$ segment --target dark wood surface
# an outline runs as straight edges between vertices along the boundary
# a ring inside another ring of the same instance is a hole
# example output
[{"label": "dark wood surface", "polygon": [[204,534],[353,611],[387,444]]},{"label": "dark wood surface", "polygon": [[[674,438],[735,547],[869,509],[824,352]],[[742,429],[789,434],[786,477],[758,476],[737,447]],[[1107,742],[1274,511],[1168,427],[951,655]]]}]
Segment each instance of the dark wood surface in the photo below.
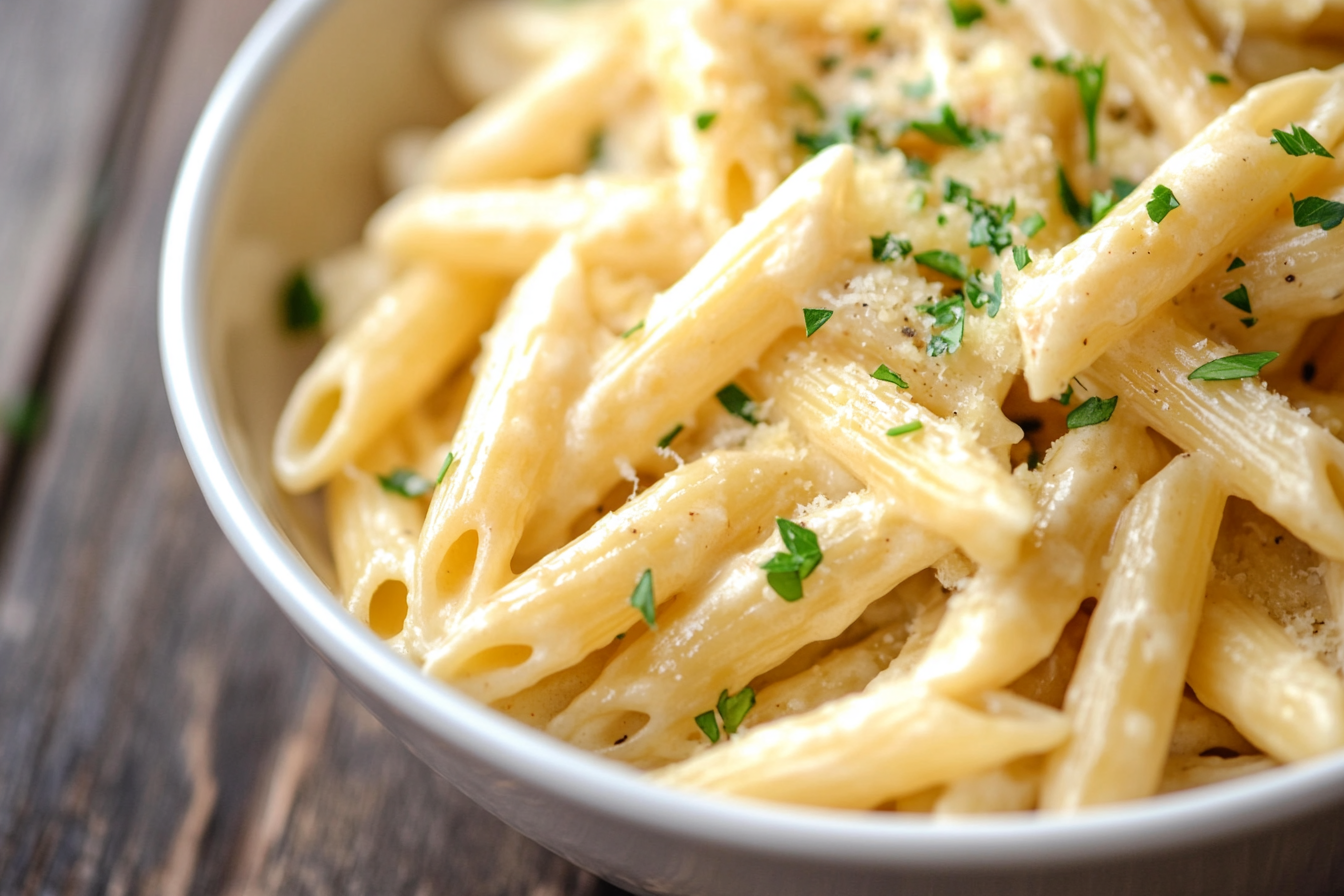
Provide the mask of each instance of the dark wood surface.
[{"label": "dark wood surface", "polygon": [[47,419],[34,440],[0,436],[0,894],[281,893],[608,895],[619,892],[513,833],[434,776],[338,686],[245,570],[207,512],[178,443],[161,383],[155,333],[156,276],[161,230],[175,169],[209,89],[264,4],[263,0],[8,0],[0,5],[0,403],[43,395]]}]

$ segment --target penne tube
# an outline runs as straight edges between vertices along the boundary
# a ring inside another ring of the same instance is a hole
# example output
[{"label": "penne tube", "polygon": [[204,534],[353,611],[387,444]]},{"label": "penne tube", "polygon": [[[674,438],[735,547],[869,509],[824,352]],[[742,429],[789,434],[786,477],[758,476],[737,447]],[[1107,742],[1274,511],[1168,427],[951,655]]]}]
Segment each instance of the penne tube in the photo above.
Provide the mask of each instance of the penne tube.
[{"label": "penne tube", "polygon": [[1171,756],[1198,756],[1213,751],[1227,752],[1243,755],[1253,754],[1259,752],[1229,721],[1189,696],[1183,696],[1180,702],[1169,751]]},{"label": "penne tube", "polygon": [[442,187],[460,187],[546,177],[582,170],[591,154],[590,144],[617,97],[629,88],[632,65],[629,27],[622,27],[627,20],[619,14],[613,17],[614,27],[572,45],[510,89],[482,103],[448,127],[432,147],[428,164],[433,184]]},{"label": "penne tube", "polygon": [[1054,444],[1036,474],[1036,519],[1019,563],[1002,570],[981,569],[950,601],[941,627],[916,675],[937,691],[958,697],[1007,686],[1050,655],[1084,598],[1098,595],[1103,578],[1102,561],[1123,508],[1164,459],[1142,426],[1120,415],[1107,424],[1070,431]]},{"label": "penne tube", "polygon": [[562,239],[513,290],[487,340],[461,426],[452,442],[452,461],[442,469],[419,545],[409,621],[409,637],[426,650],[464,616],[513,578],[509,565],[539,495],[535,485],[545,475],[555,442],[562,432],[565,409],[587,383],[592,364],[590,337],[595,324],[587,307],[583,271],[570,238]]},{"label": "penne tube", "polygon": [[1040,785],[1042,764],[1039,757],[1027,757],[979,774],[958,779],[946,786],[933,807],[934,814],[943,816],[1024,811],[1028,811],[1036,807]]},{"label": "penne tube", "polygon": [[850,147],[833,147],[803,166],[743,222],[721,238],[682,280],[654,300],[642,329],[614,346],[598,365],[593,382],[569,414],[562,456],[547,492],[550,519],[531,533],[532,543],[523,556],[533,556],[567,540],[570,524],[619,480],[621,467],[651,454],[659,438],[680,422],[690,420],[696,408],[728,383],[737,372],[754,361],[786,329],[802,325],[802,315],[794,297],[829,272],[829,260],[850,237],[843,217],[854,162]]},{"label": "penne tube", "polygon": [[605,647],[595,651],[573,666],[554,672],[526,689],[493,702],[492,707],[531,727],[542,730],[577,696],[592,685],[619,647],[619,642],[614,641]]},{"label": "penne tube", "polygon": [[1043,809],[1068,810],[1149,796],[1158,791],[1184,686],[1185,671],[1195,637],[1226,496],[1213,464],[1198,455],[1181,455],[1144,486],[1125,511],[1116,531],[1109,575],[1091,620],[1063,707],[1070,720],[1073,736],[1047,759],[1039,800]]},{"label": "penne tube", "polygon": [[665,785],[774,801],[860,810],[940,784],[985,772],[1018,758],[1038,754],[1055,747],[1068,736],[1068,724],[1062,714],[1008,693],[990,692],[965,704],[942,697],[906,678],[837,700],[813,711],[764,725],[695,757],[651,774],[651,780]]},{"label": "penne tube", "polygon": [[[792,356],[783,345],[766,360],[761,377],[775,407],[799,429],[875,491],[893,500],[900,512],[919,525],[954,542],[979,563],[1001,568],[1012,564],[1031,525],[1030,498],[1005,468],[954,421],[940,419],[896,389],[877,380],[856,364],[837,363],[817,354]],[[917,430],[892,436],[891,429],[919,424]]]},{"label": "penne tube", "polygon": [[1298,646],[1268,614],[1228,583],[1215,578],[1208,589],[1203,615],[1186,674],[1188,682],[1202,703],[1228,719],[1253,744],[1280,762],[1300,760],[1344,747],[1344,682],[1318,659]]},{"label": "penne tube", "polygon": [[448,190],[428,186],[407,191],[384,206],[369,223],[367,239],[383,253],[403,263],[433,262],[452,268],[515,278],[530,269],[563,233],[576,233],[580,254],[587,264],[650,272],[672,281],[685,272],[704,249],[695,220],[682,208],[675,183],[670,180],[635,180],[584,176],[474,190]]},{"label": "penne tube", "polygon": [[[1052,257],[1035,262],[1007,283],[1024,344],[1026,377],[1034,401],[1062,394],[1070,377],[1082,371],[1193,281],[1212,258],[1222,258],[1248,239],[1289,202],[1289,194],[1329,167],[1330,161],[1311,155],[1295,157],[1269,142],[1271,129],[1299,123],[1326,146],[1337,148],[1344,133],[1344,68],[1325,73],[1307,72],[1259,86],[1164,163],[1090,231]],[[1152,220],[1146,207],[1158,185],[1169,187],[1181,204],[1159,224]]]},{"label": "penne tube", "polygon": [[1218,756],[1172,756],[1167,759],[1158,793],[1171,793],[1235,779],[1247,775],[1276,768],[1279,764],[1266,755],[1249,755],[1225,758]]},{"label": "penne tube", "polygon": [[493,284],[460,277],[423,266],[401,276],[359,316],[355,322],[326,345],[295,386],[277,423],[272,462],[277,481],[288,491],[299,494],[319,487],[366,449],[392,422],[421,401],[444,376],[474,353],[479,338],[493,319],[496,304]]},{"label": "penne tube", "polygon": [[1187,375],[1205,363],[1233,353],[1212,343],[1166,310],[1155,317],[1142,332],[1112,349],[1082,379],[1119,398],[1119,407],[1129,410],[1183,449],[1204,454],[1217,464],[1219,473],[1237,495],[1245,497],[1325,556],[1344,559],[1344,445],[1254,379],[1223,382],[1191,381]]},{"label": "penne tube", "polygon": [[[950,543],[902,520],[890,503],[870,494],[855,494],[836,504],[798,518],[798,522],[816,535],[825,558],[803,583],[803,598],[789,603],[769,587],[763,565],[784,549],[778,533],[723,568],[710,582],[684,592],[660,619],[658,631],[642,636],[620,653],[594,685],[553,721],[549,732],[579,745],[645,768],[684,758],[703,740],[692,719],[711,707],[723,689],[736,693],[757,675],[768,671],[808,643],[837,636],[875,600],[952,549]],[[637,731],[608,735],[631,713],[648,719]]]},{"label": "penne tube", "polygon": [[573,665],[640,622],[642,613],[632,605],[631,596],[644,571],[651,570],[654,602],[660,605],[695,583],[701,574],[771,527],[776,514],[787,512],[798,502],[810,499],[811,471],[806,454],[777,439],[770,443],[765,434],[758,448],[713,453],[670,473],[643,494],[598,521],[587,533],[534,566],[460,621],[426,658],[426,671],[483,700],[490,702],[522,690],[548,675]]}]

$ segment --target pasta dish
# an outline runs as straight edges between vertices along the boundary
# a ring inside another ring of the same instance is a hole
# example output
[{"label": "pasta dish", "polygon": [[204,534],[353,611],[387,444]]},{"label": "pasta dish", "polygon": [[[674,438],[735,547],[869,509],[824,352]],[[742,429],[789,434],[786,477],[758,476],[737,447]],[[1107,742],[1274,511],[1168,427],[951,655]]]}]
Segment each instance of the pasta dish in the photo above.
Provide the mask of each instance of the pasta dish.
[{"label": "pasta dish", "polygon": [[633,765],[667,786],[818,806],[947,814],[1081,809],[1223,781],[1344,748],[1344,315],[1344,11],[1337,0],[593,0],[478,0],[452,6],[437,39],[447,87],[472,108],[445,130],[394,134],[382,157],[389,197],[356,246],[306,263],[278,288],[285,327],[323,347],[291,393],[274,437],[274,477],[292,494],[324,490],[333,554],[348,610],[426,674],[572,744]]}]

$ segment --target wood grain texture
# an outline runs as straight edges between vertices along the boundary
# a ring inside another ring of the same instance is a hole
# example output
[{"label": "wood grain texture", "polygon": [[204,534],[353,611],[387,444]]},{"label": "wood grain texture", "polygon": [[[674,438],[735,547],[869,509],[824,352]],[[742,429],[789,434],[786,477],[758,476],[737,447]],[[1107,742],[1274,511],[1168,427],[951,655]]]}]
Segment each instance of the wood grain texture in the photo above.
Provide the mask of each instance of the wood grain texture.
[{"label": "wood grain texture", "polygon": [[[0,66],[39,66],[24,73],[26,95],[0,74],[0,102],[47,103],[40,61],[66,52],[71,35],[63,23],[78,9],[108,44],[82,60],[69,121],[34,136],[37,156],[78,158],[51,176],[52,190],[69,192],[62,220],[89,220],[91,229],[32,226],[31,203],[0,203],[0,247],[57,273],[26,275],[21,311],[0,305],[0,358],[18,338],[26,356],[16,382],[45,381],[53,409],[46,434],[15,457],[8,491],[0,494],[0,893],[139,894],[447,893],[522,896],[606,896],[618,892],[507,829],[430,773],[339,687],[250,577],[209,516],[177,441],[161,383],[154,328],[158,246],[172,178],[209,88],[262,6],[261,0],[30,0],[0,6]],[[23,17],[32,45],[19,58],[5,57],[11,15]],[[105,131],[100,152],[75,153],[67,141],[92,140]],[[0,135],[0,173],[18,151]],[[108,109],[119,110],[120,131],[109,132]],[[13,320],[40,320],[20,334]]]}]

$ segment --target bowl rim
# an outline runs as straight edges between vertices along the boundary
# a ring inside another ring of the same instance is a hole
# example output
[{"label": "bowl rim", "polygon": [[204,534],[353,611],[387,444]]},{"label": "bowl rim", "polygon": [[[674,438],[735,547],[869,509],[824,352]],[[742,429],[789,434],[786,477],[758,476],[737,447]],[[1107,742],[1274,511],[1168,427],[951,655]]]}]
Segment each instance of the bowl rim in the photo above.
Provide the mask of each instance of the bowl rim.
[{"label": "bowl rim", "polygon": [[258,20],[215,87],[187,149],[172,196],[162,248],[159,307],[160,352],[168,396],[183,448],[213,515],[242,559],[305,639],[328,661],[376,698],[466,755],[538,790],[606,819],[688,842],[799,861],[911,869],[970,868],[999,869],[1092,862],[1144,853],[1170,852],[1270,827],[1344,801],[1344,753],[1193,790],[1069,815],[1050,813],[948,820],[898,814],[817,809],[680,792],[655,785],[617,763],[584,752],[502,715],[425,675],[390,650],[344,609],[253,499],[226,443],[208,373],[207,346],[203,325],[204,275],[214,217],[232,157],[261,99],[293,49],[334,4],[333,0],[277,0]]}]

